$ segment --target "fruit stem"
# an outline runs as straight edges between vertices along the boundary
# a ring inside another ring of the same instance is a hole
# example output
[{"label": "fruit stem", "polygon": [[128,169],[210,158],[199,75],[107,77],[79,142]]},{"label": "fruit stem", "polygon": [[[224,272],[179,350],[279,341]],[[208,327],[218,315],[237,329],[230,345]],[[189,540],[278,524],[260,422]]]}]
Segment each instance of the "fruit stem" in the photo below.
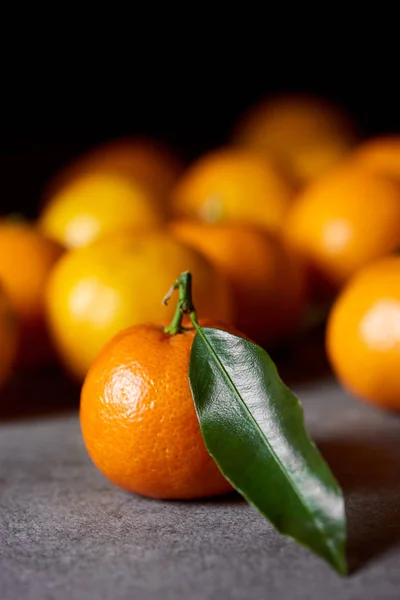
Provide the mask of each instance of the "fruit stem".
[{"label": "fruit stem", "polygon": [[164,332],[173,335],[184,332],[185,329],[182,325],[182,321],[185,314],[189,314],[192,322],[197,331],[199,327],[196,312],[192,299],[192,274],[188,271],[181,274],[173,284],[163,300],[163,304],[167,305],[172,295],[177,288],[179,291],[179,298],[173,319],[170,324],[164,328]]}]

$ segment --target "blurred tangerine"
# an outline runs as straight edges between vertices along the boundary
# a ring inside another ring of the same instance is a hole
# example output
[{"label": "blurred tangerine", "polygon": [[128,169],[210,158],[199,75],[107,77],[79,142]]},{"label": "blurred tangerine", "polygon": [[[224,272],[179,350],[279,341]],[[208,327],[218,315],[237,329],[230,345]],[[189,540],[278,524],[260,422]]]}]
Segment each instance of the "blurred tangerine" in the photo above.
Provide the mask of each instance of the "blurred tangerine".
[{"label": "blurred tangerine", "polygon": [[3,219],[0,223],[0,279],[18,317],[21,330],[19,354],[19,363],[28,366],[37,365],[50,359],[52,355],[45,320],[45,288],[49,275],[63,251],[62,247],[45,236],[32,225],[26,222]]},{"label": "blurred tangerine", "polygon": [[44,208],[38,222],[40,229],[49,237],[69,248],[85,246],[105,235],[127,228],[135,229],[141,231],[156,227],[162,223],[165,217],[162,207],[155,201],[150,192],[136,182],[126,179],[119,175],[103,172],[92,172],[79,175],[73,179],[56,193]]},{"label": "blurred tangerine", "polygon": [[370,169],[378,173],[400,180],[400,135],[392,135],[373,138],[360,145],[354,152],[352,156],[355,162],[360,165]]},{"label": "blurred tangerine", "polygon": [[349,281],[336,301],[329,317],[326,338],[327,351],[333,368],[342,383],[352,394],[379,407],[400,411],[400,380],[399,375],[400,353],[400,256],[390,256],[372,263],[361,270]]},{"label": "blurred tangerine", "polygon": [[226,147],[212,151],[196,160],[183,174],[172,191],[172,211],[178,217],[186,217],[213,223],[226,222],[239,222],[253,224],[271,231],[277,231],[281,226],[293,196],[293,189],[285,176],[275,164],[258,153],[251,150]]},{"label": "blurred tangerine", "polygon": [[300,188],[323,174],[343,159],[355,145],[356,137],[353,124],[343,111],[334,105],[320,98],[306,95],[289,94],[266,99],[248,111],[240,121],[234,134],[234,140],[241,145],[263,152],[267,156],[280,162]]},{"label": "blurred tangerine", "polygon": [[11,303],[2,286],[0,284],[0,386],[1,388],[9,376],[12,370],[16,355],[18,346],[18,328],[17,317],[12,308]]},{"label": "blurred tangerine", "polygon": [[232,285],[236,306],[236,319],[235,323],[240,330],[259,343],[270,345],[282,341],[295,332],[300,323],[305,301],[305,284],[304,273],[298,259],[280,243],[277,238],[265,231],[251,226],[233,223],[211,224],[185,220],[171,222],[170,229],[174,236],[201,252],[226,275]]},{"label": "blurred tangerine", "polygon": [[391,252],[400,246],[400,186],[389,179],[363,168],[355,167],[352,163],[339,166],[306,188],[293,205],[286,221],[284,236],[289,245],[303,256],[313,273],[315,288],[333,291],[339,288],[359,269],[370,262]]},{"label": "blurred tangerine", "polygon": [[170,148],[160,142],[147,138],[134,137],[114,140],[94,148],[72,162],[58,173],[50,183],[45,193],[47,199],[51,198],[72,181],[83,174],[92,173],[105,173],[119,176],[140,186],[146,190],[150,196],[163,200],[178,177],[182,169],[182,163]]}]

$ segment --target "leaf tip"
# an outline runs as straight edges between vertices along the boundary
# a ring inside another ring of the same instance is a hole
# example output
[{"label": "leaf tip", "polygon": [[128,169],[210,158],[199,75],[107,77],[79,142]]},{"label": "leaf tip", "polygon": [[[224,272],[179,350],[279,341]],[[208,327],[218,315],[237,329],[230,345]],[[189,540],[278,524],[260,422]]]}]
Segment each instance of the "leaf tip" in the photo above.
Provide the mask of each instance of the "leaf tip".
[{"label": "leaf tip", "polygon": [[348,575],[348,568],[346,556],[344,549],[337,549],[331,555],[330,563],[338,574],[344,577]]}]

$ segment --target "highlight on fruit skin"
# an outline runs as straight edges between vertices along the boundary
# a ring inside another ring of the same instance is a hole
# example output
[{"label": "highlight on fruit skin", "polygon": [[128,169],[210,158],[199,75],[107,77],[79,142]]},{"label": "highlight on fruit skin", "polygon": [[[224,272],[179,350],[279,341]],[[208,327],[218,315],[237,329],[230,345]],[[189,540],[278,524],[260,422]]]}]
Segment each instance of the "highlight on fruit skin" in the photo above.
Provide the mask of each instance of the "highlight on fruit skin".
[{"label": "highlight on fruit skin", "polygon": [[[81,430],[88,453],[96,466],[111,482],[125,490],[153,498],[166,499],[195,499],[225,494],[233,489],[221,473],[204,445],[189,384],[188,371],[190,351],[195,334],[193,326],[189,325],[185,333],[174,335],[164,332],[162,324],[149,323],[136,325],[121,332],[109,341],[91,365],[82,388],[80,414]],[[203,325],[224,328],[238,334],[232,327],[216,322],[204,320]]]},{"label": "highlight on fruit skin", "polygon": [[0,389],[3,387],[10,375],[14,366],[17,354],[19,339],[19,328],[17,316],[3,287],[0,282]]},{"label": "highlight on fruit skin", "polygon": [[83,380],[91,363],[104,344],[119,331],[137,323],[164,320],[172,317],[173,307],[163,307],[160,300],[178,273],[189,268],[195,275],[194,287],[199,309],[212,318],[229,322],[234,319],[232,291],[228,282],[207,259],[195,250],[176,240],[164,232],[159,231],[139,236],[128,232],[108,236],[86,247],[69,251],[59,262],[51,275],[47,289],[46,305],[48,321],[54,345],[62,363],[70,374],[79,381]]},{"label": "highlight on fruit skin", "polygon": [[333,369],[340,381],[351,394],[369,403],[381,408],[400,411],[400,383],[399,372],[400,350],[400,257],[395,255],[375,261],[358,272],[347,284],[337,299],[329,316],[326,333],[326,348]]},{"label": "highlight on fruit skin", "polygon": [[168,225],[172,235],[201,252],[227,277],[232,286],[236,309],[236,326],[253,340],[268,347],[286,340],[298,329],[305,308],[307,295],[305,271],[301,262],[296,255],[283,245],[278,237],[257,227],[238,223],[225,223],[211,224],[188,220],[175,220]]},{"label": "highlight on fruit skin", "polygon": [[284,236],[287,243],[306,260],[313,273],[315,286],[326,287],[333,295],[355,272],[368,263],[393,251],[400,246],[400,186],[391,179],[354,164],[350,161],[332,170],[304,190],[293,205],[287,217],[284,230]]},{"label": "highlight on fruit skin", "polygon": [[17,315],[20,327],[19,345],[17,361],[19,366],[34,367],[53,361],[53,352],[48,333],[45,311],[45,290],[49,276],[64,250],[60,245],[45,236],[32,224],[27,221],[5,218],[0,221],[0,280],[12,304],[14,310]]},{"label": "highlight on fruit skin", "polygon": [[177,218],[191,218],[211,223],[238,222],[252,224],[270,231],[276,231],[281,228],[294,195],[294,190],[287,176],[273,161],[252,150],[236,148],[227,146],[212,151],[195,160],[184,172],[171,191],[171,212]]},{"label": "highlight on fruit skin", "polygon": [[165,211],[155,200],[148,189],[133,180],[126,179],[119,174],[98,171],[80,174],[73,178],[51,197],[41,213],[38,223],[39,228],[49,237],[69,248],[74,248],[88,245],[103,236],[126,229],[141,231],[159,226],[165,219]]},{"label": "highlight on fruit skin", "polygon": [[297,94],[283,94],[267,98],[248,110],[239,121],[233,135],[233,141],[239,145],[256,150],[281,163],[298,187],[302,187],[319,177],[345,158],[354,147],[358,137],[354,124],[344,111],[328,101],[314,96]]}]

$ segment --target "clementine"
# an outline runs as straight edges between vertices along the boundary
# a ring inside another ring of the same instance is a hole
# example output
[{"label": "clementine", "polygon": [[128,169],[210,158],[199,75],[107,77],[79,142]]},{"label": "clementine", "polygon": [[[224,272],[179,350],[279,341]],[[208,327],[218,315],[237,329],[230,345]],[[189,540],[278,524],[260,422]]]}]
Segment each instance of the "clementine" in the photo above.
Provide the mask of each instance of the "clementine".
[{"label": "clementine", "polygon": [[2,286],[0,286],[0,387],[4,384],[12,369],[16,355],[18,344],[18,329],[17,318],[11,306],[11,304]]},{"label": "clementine", "polygon": [[75,180],[86,174],[103,173],[115,175],[140,187],[149,195],[163,201],[182,170],[182,163],[169,148],[160,142],[147,138],[134,137],[136,138],[124,138],[111,141],[94,148],[82,156],[77,158],[69,165],[56,174],[54,178],[50,183],[45,193],[45,198],[50,199]]},{"label": "clementine", "polygon": [[26,222],[21,222],[4,219],[0,222],[0,281],[2,282],[20,322],[21,330],[19,354],[19,364],[27,366],[37,365],[50,359],[52,355],[46,326],[45,313],[45,287],[48,278],[53,268],[63,251],[62,247],[45,236],[32,225]]},{"label": "clementine", "polygon": [[400,411],[400,382],[399,375],[400,353],[400,256],[390,256],[372,263],[356,274],[345,287],[334,305],[329,317],[326,338],[327,351],[333,368],[343,385],[356,396],[377,406]]},{"label": "clementine", "polygon": [[249,110],[241,120],[233,137],[240,145],[263,152],[266,156],[279,161],[286,169],[298,186],[303,186],[321,175],[343,159],[354,146],[356,138],[353,125],[348,117],[334,105],[317,97],[290,94],[270,98]]},{"label": "clementine", "polygon": [[[94,463],[109,480],[128,491],[155,498],[168,499],[187,499],[211,496],[229,492],[232,488],[221,473],[206,449],[201,433],[189,384],[188,371],[190,351],[195,333],[194,327],[188,327],[184,332],[173,335],[166,333],[161,325],[140,324],[121,332],[104,347],[90,368],[82,389],[80,415],[82,433],[88,452]],[[205,321],[203,325],[225,328],[221,324]]]},{"label": "clementine", "polygon": [[256,225],[269,230],[278,230],[282,224],[293,196],[293,189],[285,176],[274,163],[254,151],[227,147],[216,150],[201,157],[190,166],[178,181],[171,194],[172,211],[176,216],[199,219],[208,222],[242,222]]},{"label": "clementine", "polygon": [[353,153],[352,158],[359,164],[374,171],[394,178],[400,180],[400,135],[393,135],[377,137],[368,140],[359,146]]},{"label": "clementine", "polygon": [[313,271],[317,274],[317,278],[333,290],[340,288],[346,280],[362,266],[390,252],[400,246],[400,187],[387,178],[350,164],[345,164],[335,169],[305,189],[293,205],[286,221],[284,235],[287,242],[306,259]]},{"label": "clementine", "polygon": [[235,223],[208,224],[194,221],[182,220],[170,223],[171,233],[183,242],[199,250],[225,274],[232,286],[236,307],[236,324],[239,329],[258,342],[268,346],[283,340],[295,331],[301,319],[305,302],[305,281],[304,272],[298,258],[291,252],[273,235],[260,229],[246,225]]}]

